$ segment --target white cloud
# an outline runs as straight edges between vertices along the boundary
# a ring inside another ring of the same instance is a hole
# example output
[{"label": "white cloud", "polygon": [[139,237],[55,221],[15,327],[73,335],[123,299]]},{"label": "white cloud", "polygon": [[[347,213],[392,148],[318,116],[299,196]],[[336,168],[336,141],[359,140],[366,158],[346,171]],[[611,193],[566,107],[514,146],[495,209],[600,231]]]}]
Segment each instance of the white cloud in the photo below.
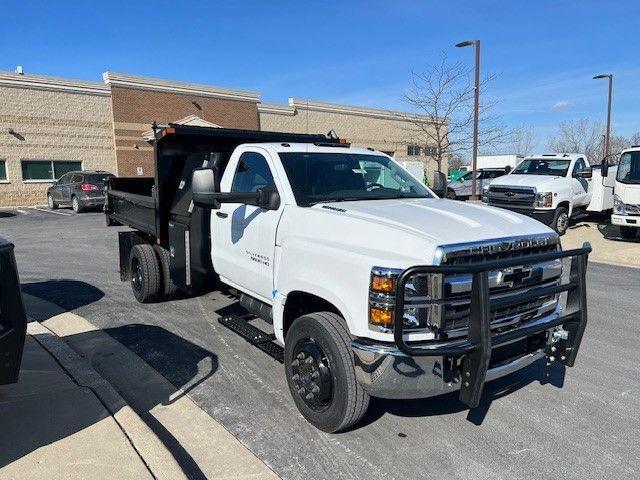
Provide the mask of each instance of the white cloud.
[{"label": "white cloud", "polygon": [[561,110],[565,110],[572,106],[571,102],[570,102],[566,100],[560,100],[553,104],[552,109],[552,110],[556,111]]}]

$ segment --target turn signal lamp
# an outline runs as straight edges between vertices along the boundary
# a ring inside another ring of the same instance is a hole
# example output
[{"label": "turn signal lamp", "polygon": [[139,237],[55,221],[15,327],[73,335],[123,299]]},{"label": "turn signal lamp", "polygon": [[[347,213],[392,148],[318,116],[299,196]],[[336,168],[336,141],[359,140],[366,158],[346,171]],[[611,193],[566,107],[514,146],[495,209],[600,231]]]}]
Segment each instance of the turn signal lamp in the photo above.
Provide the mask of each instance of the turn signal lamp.
[{"label": "turn signal lamp", "polygon": [[371,290],[381,292],[393,293],[395,290],[395,278],[387,276],[371,275]]},{"label": "turn signal lamp", "polygon": [[370,323],[374,325],[387,326],[392,326],[394,319],[394,314],[392,310],[388,310],[374,307],[370,307],[369,315],[370,319]]}]

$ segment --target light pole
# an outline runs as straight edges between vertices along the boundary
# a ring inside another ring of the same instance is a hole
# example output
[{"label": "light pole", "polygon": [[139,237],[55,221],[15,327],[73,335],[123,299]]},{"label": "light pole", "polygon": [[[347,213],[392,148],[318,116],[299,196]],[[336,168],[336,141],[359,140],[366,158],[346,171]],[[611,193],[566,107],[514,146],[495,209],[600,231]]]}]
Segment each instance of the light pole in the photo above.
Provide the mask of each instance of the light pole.
[{"label": "light pole", "polygon": [[613,74],[598,74],[593,77],[593,79],[601,79],[608,78],[608,106],[607,115],[606,130],[604,146],[604,158],[606,159],[610,153],[610,128],[611,114],[612,92],[612,88]]},{"label": "light pole", "polygon": [[479,93],[480,71],[480,40],[468,40],[455,45],[459,48],[475,45],[475,74],[474,97],[474,113],[473,136],[472,176],[472,190],[470,200],[477,200],[477,161],[478,139],[478,126],[479,104]]}]

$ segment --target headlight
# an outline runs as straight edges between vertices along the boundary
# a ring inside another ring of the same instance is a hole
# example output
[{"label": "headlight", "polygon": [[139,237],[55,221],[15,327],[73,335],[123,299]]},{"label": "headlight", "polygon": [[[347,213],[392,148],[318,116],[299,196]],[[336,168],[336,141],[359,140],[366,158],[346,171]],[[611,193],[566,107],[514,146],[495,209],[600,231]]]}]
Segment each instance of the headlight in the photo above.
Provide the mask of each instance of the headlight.
[{"label": "headlight", "polygon": [[[442,306],[430,303],[432,299],[442,298],[442,275],[438,274],[422,275],[413,275],[405,284],[404,292],[405,296],[403,323],[405,329],[437,329],[441,326]],[[371,274],[369,293],[369,324],[376,329],[387,332],[392,331],[394,322],[397,278],[402,270],[377,267],[373,267]]]},{"label": "headlight", "polygon": [[483,202],[488,203],[488,201],[489,185],[485,186],[484,185],[481,198]]},{"label": "headlight", "polygon": [[618,196],[614,194],[614,198],[613,211],[616,214],[624,215],[625,213],[625,205]]},{"label": "headlight", "polygon": [[536,205],[539,207],[544,207],[548,208],[552,207],[553,201],[553,193],[551,192],[545,192],[543,193],[538,193],[536,196]]}]

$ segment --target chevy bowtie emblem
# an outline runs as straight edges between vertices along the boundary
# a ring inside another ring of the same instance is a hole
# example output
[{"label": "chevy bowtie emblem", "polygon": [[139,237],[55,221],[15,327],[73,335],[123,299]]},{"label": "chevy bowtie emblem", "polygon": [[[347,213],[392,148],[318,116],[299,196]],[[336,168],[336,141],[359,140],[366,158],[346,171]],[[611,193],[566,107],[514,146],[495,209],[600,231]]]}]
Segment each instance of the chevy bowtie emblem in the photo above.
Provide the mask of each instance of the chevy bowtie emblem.
[{"label": "chevy bowtie emblem", "polygon": [[501,286],[505,286],[512,287],[521,285],[526,280],[530,279],[532,275],[532,268],[527,266],[522,267],[506,268],[499,271],[497,278],[497,284]]},{"label": "chevy bowtie emblem", "polygon": [[505,196],[510,197],[512,197],[516,195],[516,193],[514,192],[507,192],[506,191]]}]

